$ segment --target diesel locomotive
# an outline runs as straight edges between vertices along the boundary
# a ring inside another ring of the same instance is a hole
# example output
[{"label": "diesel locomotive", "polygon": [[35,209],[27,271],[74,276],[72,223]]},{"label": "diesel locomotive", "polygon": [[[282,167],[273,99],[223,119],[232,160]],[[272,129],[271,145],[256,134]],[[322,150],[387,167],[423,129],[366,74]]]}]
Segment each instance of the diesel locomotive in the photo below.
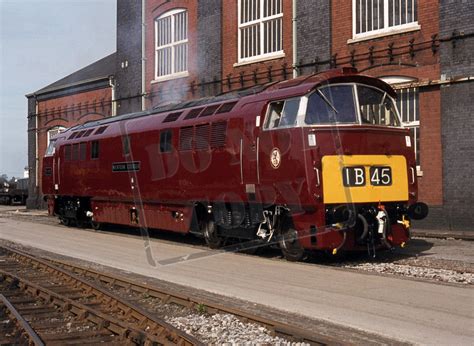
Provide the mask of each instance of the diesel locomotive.
[{"label": "diesel locomotive", "polygon": [[357,73],[355,69],[343,68],[254,87],[213,97],[164,106],[150,111],[117,116],[76,126],[61,133],[51,140],[43,162],[43,190],[50,214],[56,214],[65,225],[91,223],[96,229],[104,224],[116,224],[202,236],[210,247],[217,248],[230,241],[263,245],[278,244],[287,260],[300,260],[310,251],[322,250],[333,254],[343,251],[368,251],[371,255],[378,249],[402,246],[409,240],[410,220],[424,218],[428,212],[426,204],[417,201],[417,179],[413,142],[408,129],[403,128],[395,102],[396,94],[390,86],[381,80]]}]

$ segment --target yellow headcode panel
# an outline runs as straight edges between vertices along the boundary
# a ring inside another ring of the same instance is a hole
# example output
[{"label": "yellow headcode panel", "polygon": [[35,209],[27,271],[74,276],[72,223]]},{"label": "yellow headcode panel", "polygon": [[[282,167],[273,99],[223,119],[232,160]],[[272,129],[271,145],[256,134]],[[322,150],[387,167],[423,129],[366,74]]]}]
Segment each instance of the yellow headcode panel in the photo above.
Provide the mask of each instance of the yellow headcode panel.
[{"label": "yellow headcode panel", "polygon": [[400,155],[393,156],[381,155],[335,155],[333,156],[324,156],[322,160],[323,183],[324,203],[328,204],[341,203],[358,203],[375,202],[408,201],[408,186],[407,165],[405,157]]}]

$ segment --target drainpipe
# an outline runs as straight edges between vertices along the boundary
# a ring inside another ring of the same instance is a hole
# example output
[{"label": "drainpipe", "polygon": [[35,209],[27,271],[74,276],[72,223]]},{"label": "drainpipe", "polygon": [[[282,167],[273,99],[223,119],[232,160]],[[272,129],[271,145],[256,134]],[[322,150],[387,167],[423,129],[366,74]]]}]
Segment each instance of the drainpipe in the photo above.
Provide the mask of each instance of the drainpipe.
[{"label": "drainpipe", "polygon": [[297,0],[293,0],[292,5],[292,34],[293,48],[292,46],[293,54],[293,78],[294,78],[298,77],[297,60],[298,59],[297,52],[297,13],[296,15],[297,7]]},{"label": "drainpipe", "polygon": [[117,113],[116,94],[116,82],[114,78],[114,76],[109,76],[109,85],[111,88],[111,96],[112,108],[112,112],[111,116],[115,116]]},{"label": "drainpipe", "polygon": [[36,98],[35,103],[35,140],[36,144],[35,153],[35,187],[37,195],[39,194],[39,141],[39,135],[38,137],[39,131],[39,104]]},{"label": "drainpipe", "polygon": [[142,0],[142,21],[141,25],[142,41],[142,52],[141,56],[142,64],[142,74],[141,79],[142,83],[141,88],[141,107],[143,112],[146,108],[146,102],[145,95],[146,91],[145,70],[146,66],[145,47],[146,40],[145,39],[146,33],[145,12],[146,14],[145,8],[146,0]]}]

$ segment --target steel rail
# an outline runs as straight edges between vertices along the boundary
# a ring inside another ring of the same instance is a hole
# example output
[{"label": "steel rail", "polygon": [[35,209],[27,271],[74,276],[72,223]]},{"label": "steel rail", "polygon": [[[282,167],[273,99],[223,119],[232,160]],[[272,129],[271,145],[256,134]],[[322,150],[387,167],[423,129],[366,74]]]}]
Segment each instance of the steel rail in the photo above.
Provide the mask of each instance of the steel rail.
[{"label": "steel rail", "polygon": [[37,346],[43,346],[45,345],[41,339],[31,326],[15,308],[7,298],[2,294],[0,294],[0,299],[10,313],[9,316],[13,315],[14,318],[20,326],[26,333],[28,336],[29,343],[33,343]]},{"label": "steel rail", "polygon": [[165,344],[165,341],[158,337],[135,328],[129,324],[107,315],[101,312],[76,301],[56,293],[53,291],[36,284],[26,279],[4,270],[0,269],[0,275],[9,277],[23,286],[23,289],[32,294],[49,301],[80,317],[102,326],[114,333],[130,340],[138,344],[141,344],[145,342],[152,342],[161,344]]},{"label": "steel rail", "polygon": [[128,290],[142,294],[146,294],[151,297],[160,299],[164,303],[173,303],[185,307],[197,310],[205,305],[207,313],[226,313],[234,315],[243,321],[255,323],[262,325],[269,329],[273,334],[299,342],[306,342],[312,345],[338,345],[343,344],[338,340],[326,335],[314,333],[293,325],[269,319],[237,308],[229,307],[204,299],[178,293],[145,283],[140,283],[118,275],[105,273],[78,265],[54,259],[47,258],[47,261],[53,263],[57,266],[81,276],[87,277],[101,282],[105,284],[118,286]]},{"label": "steel rail", "polygon": [[[123,299],[115,294],[104,289],[81,278],[72,271],[66,271],[53,262],[34,257],[19,250],[11,248],[7,246],[0,246],[10,253],[13,258],[24,263],[35,266],[63,279],[76,287],[82,288],[89,294],[95,295],[98,299],[121,310],[125,318],[131,318],[137,322],[143,329],[147,328],[146,332],[136,328],[119,320],[115,322],[121,329],[125,328],[144,338],[161,344],[194,345],[203,345],[200,341],[169,324],[165,321],[151,314],[134,304]],[[16,276],[17,280],[27,282],[27,285],[41,291],[46,292],[47,297],[55,297],[60,300],[63,299],[54,292],[41,287],[34,283]],[[77,303],[84,306],[79,309],[85,311],[90,309],[90,314],[95,315],[100,314],[102,319],[107,319],[107,316],[102,313],[75,301],[70,299],[66,306],[77,306]],[[0,270],[0,273],[10,276],[16,275]],[[143,342],[143,340],[138,340],[139,342]]]}]

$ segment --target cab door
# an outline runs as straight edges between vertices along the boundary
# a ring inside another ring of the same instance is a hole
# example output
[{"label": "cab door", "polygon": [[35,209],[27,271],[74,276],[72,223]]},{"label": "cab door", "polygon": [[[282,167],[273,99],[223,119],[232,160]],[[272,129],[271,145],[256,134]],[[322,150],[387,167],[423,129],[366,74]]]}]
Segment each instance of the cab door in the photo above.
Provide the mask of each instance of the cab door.
[{"label": "cab door", "polygon": [[258,174],[261,187],[268,202],[272,199],[276,202],[296,206],[300,206],[302,202],[301,195],[304,190],[307,186],[306,181],[305,154],[304,149],[303,128],[297,124],[300,117],[300,109],[303,109],[301,98],[298,97],[280,101],[270,102],[259,136],[258,161]]},{"label": "cab door", "polygon": [[53,157],[53,181],[54,191],[57,192],[58,192],[60,183],[60,179],[61,169],[60,164],[61,166],[61,158],[58,151]]},{"label": "cab door", "polygon": [[42,165],[41,178],[42,182],[41,187],[42,185],[42,191],[44,195],[54,194],[54,185],[56,180],[57,172],[57,166],[55,157],[58,155],[55,152],[54,146],[55,142],[51,141],[47,149],[42,161]]}]

